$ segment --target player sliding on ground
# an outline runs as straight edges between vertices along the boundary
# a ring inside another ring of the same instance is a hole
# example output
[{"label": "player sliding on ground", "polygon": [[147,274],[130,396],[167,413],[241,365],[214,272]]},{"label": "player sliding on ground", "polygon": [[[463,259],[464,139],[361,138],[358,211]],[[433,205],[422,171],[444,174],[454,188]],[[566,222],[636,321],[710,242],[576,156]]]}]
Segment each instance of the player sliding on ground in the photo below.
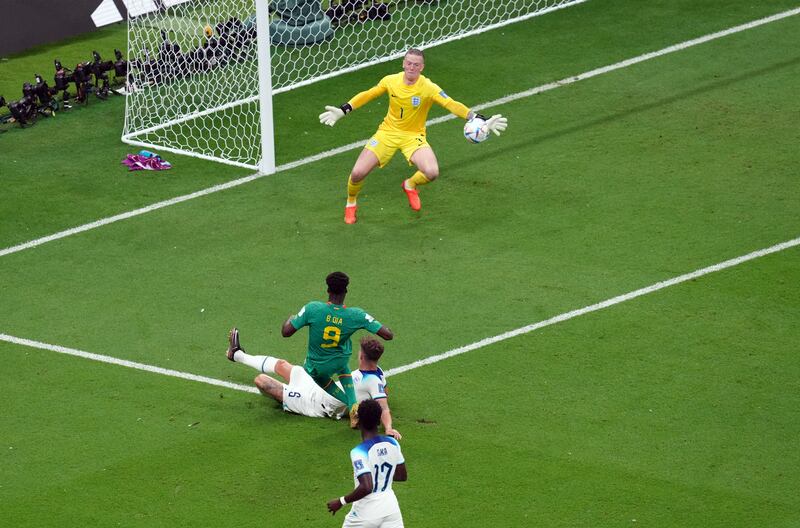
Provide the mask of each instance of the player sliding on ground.
[{"label": "player sliding on ground", "polygon": [[350,451],[351,463],[356,487],[348,494],[327,502],[328,511],[334,514],[346,504],[352,504],[352,508],[343,521],[343,528],[403,528],[403,520],[397,499],[392,489],[392,481],[407,481],[407,471],[404,458],[399,444],[395,439],[377,434],[381,408],[373,401],[364,401],[360,407],[359,427],[361,430],[362,442]]},{"label": "player sliding on ground", "polygon": [[[284,359],[268,356],[256,356],[247,354],[241,346],[238,329],[234,328],[229,332],[229,343],[226,353],[228,360],[249,366],[261,372],[253,381],[262,394],[283,404],[284,411],[312,417],[328,417],[339,419],[348,410],[346,405],[320,388],[302,367],[293,365]],[[366,336],[361,339],[359,351],[359,369],[352,373],[357,399],[360,403],[366,400],[376,400],[382,409],[380,420],[386,434],[399,440],[403,437],[392,425],[392,418],[386,391],[386,381],[378,362],[384,350],[383,345],[376,339],[370,336]],[[266,374],[275,374],[287,380],[288,384],[281,382]]]},{"label": "player sliding on ground", "polygon": [[[350,338],[358,329],[364,329],[386,340],[393,339],[393,332],[360,308],[344,306],[344,302],[350,278],[343,272],[333,272],[326,277],[328,299],[327,303],[316,301],[309,302],[295,315],[290,317],[282,326],[282,336],[289,337],[304,326],[309,326],[307,355],[303,366],[305,370],[324,391],[347,404],[351,420],[351,427],[356,427],[355,406],[357,401],[350,370],[348,366],[352,348]],[[335,381],[340,381],[341,387]]]},{"label": "player sliding on ground", "polygon": [[[478,114],[469,110],[465,105],[448,97],[440,87],[421,74],[424,68],[424,56],[422,51],[412,48],[404,55],[402,72],[384,77],[377,85],[356,95],[340,107],[326,106],[326,111],[319,116],[321,123],[331,126],[348,113],[389,92],[389,106],[387,114],[377,131],[368,142],[352,168],[347,187],[347,201],[345,209],[345,223],[352,224],[356,222],[357,198],[368,174],[377,166],[384,167],[399,149],[410,164],[415,165],[418,170],[409,178],[404,181],[402,187],[413,210],[418,211],[422,208],[417,187],[429,183],[439,176],[438,160],[426,139],[426,122],[429,111],[434,102],[462,119],[469,119]],[[487,129],[498,135],[507,128],[507,119],[498,113],[487,120]]]}]

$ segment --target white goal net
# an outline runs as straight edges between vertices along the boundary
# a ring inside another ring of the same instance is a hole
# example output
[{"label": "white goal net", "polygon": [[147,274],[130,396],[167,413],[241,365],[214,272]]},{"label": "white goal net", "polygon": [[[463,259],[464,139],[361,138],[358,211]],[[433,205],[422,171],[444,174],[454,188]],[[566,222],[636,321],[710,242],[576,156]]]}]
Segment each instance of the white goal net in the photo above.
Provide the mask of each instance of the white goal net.
[{"label": "white goal net", "polygon": [[129,84],[122,140],[127,143],[161,149],[270,172],[274,171],[274,154],[272,144],[272,94],[280,92],[401,56],[410,46],[424,49],[585,1],[581,0],[407,0],[389,1],[365,0],[127,0]]}]

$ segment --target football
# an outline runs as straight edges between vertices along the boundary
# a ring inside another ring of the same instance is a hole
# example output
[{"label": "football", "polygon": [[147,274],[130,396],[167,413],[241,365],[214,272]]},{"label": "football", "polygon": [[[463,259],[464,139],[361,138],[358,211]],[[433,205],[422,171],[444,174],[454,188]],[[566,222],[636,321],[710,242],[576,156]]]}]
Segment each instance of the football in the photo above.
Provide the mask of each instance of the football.
[{"label": "football", "polygon": [[464,135],[467,140],[472,143],[480,143],[486,140],[489,136],[489,131],[484,120],[478,117],[474,117],[465,124],[464,129]]}]

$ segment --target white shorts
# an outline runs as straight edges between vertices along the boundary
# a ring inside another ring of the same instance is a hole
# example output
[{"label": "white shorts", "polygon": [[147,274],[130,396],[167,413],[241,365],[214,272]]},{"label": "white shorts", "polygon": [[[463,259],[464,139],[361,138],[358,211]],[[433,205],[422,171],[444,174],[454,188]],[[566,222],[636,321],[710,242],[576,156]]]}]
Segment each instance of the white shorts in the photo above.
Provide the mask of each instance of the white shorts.
[{"label": "white shorts", "polygon": [[362,519],[352,514],[352,510],[345,518],[343,525],[343,528],[402,528],[404,527],[401,513],[399,511],[395,513],[374,519]]},{"label": "white shorts", "polygon": [[311,417],[328,417],[339,419],[345,413],[346,405],[323,390],[301,366],[295,366],[291,369],[289,384],[283,386],[283,407],[285,411]]}]

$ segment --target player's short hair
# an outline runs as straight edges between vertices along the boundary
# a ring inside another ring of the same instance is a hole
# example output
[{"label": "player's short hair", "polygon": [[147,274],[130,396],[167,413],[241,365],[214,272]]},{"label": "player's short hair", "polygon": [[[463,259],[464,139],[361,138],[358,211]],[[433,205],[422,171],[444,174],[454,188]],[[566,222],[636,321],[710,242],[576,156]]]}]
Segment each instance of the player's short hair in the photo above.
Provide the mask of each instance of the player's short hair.
[{"label": "player's short hair", "polygon": [[415,48],[410,48],[406,53],[405,55],[413,55],[420,56],[423,60],[424,63],[424,53],[422,50]]},{"label": "player's short hair", "polygon": [[326,283],[328,287],[328,292],[334,294],[343,294],[347,292],[347,287],[349,283],[349,277],[345,273],[337,271],[330,274],[326,277]]},{"label": "player's short hair", "polygon": [[357,414],[358,414],[358,424],[361,429],[369,431],[377,430],[380,420],[382,412],[382,408],[376,400],[368,399],[359,403]]},{"label": "player's short hair", "polygon": [[378,362],[384,351],[384,347],[382,343],[372,336],[364,336],[360,341],[360,345],[365,355],[369,360]]}]

